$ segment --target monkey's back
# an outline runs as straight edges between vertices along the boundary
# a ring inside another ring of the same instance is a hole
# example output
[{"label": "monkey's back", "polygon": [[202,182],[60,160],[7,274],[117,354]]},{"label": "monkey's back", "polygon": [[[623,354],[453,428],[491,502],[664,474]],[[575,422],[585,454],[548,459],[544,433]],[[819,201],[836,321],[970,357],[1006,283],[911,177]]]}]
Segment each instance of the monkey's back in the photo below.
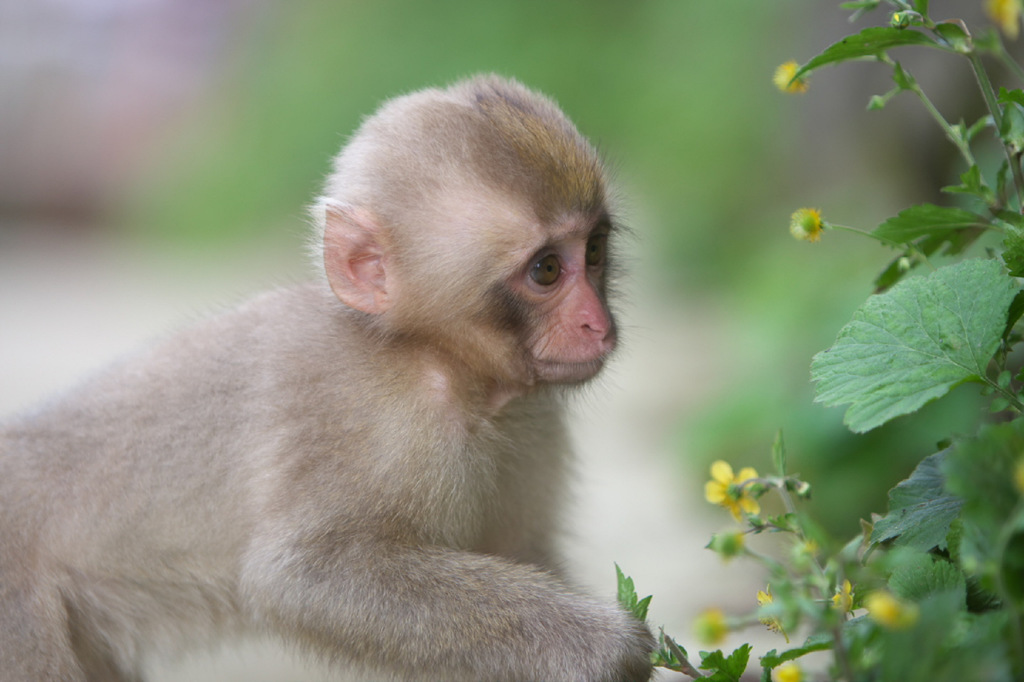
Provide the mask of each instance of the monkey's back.
[{"label": "monkey's back", "polygon": [[449,414],[422,391],[410,402],[409,384],[424,381],[416,365],[384,363],[377,340],[323,286],[304,285],[269,292],[163,339],[90,378],[66,394],[0,428],[0,610],[11,605],[12,594],[60,593],[90,628],[128,648],[140,648],[150,638],[205,637],[210,631],[240,627],[246,607],[237,585],[247,555],[272,535],[276,514],[307,517],[309,536],[328,533],[339,542],[371,525],[387,524],[417,540],[541,561],[548,559],[554,516],[563,496],[551,492],[564,482],[566,441],[557,400],[549,393],[518,399],[493,418]]}]

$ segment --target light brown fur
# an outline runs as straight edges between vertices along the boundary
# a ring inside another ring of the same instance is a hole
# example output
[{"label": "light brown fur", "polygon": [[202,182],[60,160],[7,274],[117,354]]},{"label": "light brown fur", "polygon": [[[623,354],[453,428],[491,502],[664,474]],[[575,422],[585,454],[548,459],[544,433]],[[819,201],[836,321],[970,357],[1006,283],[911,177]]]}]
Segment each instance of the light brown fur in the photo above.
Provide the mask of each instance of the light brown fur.
[{"label": "light brown fur", "polygon": [[[614,344],[614,325],[606,305],[608,264],[583,262],[584,249],[610,225],[600,164],[592,149],[551,102],[510,81],[484,77],[395,99],[365,123],[340,155],[314,211],[318,257],[326,263],[320,282],[268,292],[115,365],[70,393],[0,428],[0,679],[4,682],[125,682],[139,679],[146,652],[175,650],[230,633],[268,631],[325,658],[376,667],[401,679],[610,682],[647,680],[651,640],[646,628],[616,607],[580,594],[560,577],[554,543],[568,465],[561,391],[594,375]],[[530,280],[532,263],[550,251],[563,260],[563,275],[554,287]]]}]

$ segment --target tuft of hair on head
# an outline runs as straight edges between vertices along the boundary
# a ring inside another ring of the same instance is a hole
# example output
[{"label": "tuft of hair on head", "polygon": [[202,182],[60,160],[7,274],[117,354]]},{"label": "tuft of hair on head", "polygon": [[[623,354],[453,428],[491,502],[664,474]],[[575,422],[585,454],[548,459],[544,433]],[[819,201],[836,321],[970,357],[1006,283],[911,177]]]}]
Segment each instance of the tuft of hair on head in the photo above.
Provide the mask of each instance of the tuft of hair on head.
[{"label": "tuft of hair on head", "polygon": [[605,202],[605,181],[602,162],[594,147],[578,131],[553,100],[527,88],[517,81],[489,75],[471,79],[453,86],[470,99],[483,118],[482,134],[490,139],[481,140],[481,148],[487,151],[479,169],[497,186],[509,188],[529,198],[543,220],[568,211],[592,212]]},{"label": "tuft of hair on head", "polygon": [[[336,157],[321,194],[310,207],[312,227],[310,250],[317,268],[322,272],[323,246],[326,207],[332,200],[370,210],[383,230],[409,224],[428,224],[439,204],[436,198],[458,189],[479,189],[507,197],[545,222],[573,212],[594,212],[608,200],[603,166],[598,152],[579,132],[554,101],[512,79],[484,73],[454,83],[444,89],[428,88],[385,101],[374,115],[367,117]],[[415,240],[419,237],[410,229],[406,239]]]}]

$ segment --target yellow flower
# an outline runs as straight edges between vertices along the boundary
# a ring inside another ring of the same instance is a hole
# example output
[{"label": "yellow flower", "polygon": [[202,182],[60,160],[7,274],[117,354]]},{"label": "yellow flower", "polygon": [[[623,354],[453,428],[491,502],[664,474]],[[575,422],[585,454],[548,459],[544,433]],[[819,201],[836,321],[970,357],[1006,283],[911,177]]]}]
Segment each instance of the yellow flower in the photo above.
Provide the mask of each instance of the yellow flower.
[{"label": "yellow flower", "polygon": [[917,605],[900,601],[888,591],[880,590],[867,596],[865,603],[871,618],[885,627],[892,629],[907,629],[916,623],[919,613]]},{"label": "yellow flower", "polygon": [[774,669],[773,674],[775,682],[802,682],[803,678],[803,672],[799,665],[791,661],[783,664]]},{"label": "yellow flower", "polygon": [[719,609],[713,608],[704,611],[697,619],[694,624],[694,629],[696,637],[701,641],[710,646],[720,644],[725,638],[728,633],[728,627],[724,613]]},{"label": "yellow flower", "polygon": [[1019,34],[1022,9],[1022,0],[987,0],[985,4],[985,11],[991,21],[997,25],[1008,38],[1015,39]]},{"label": "yellow flower", "polygon": [[813,563],[820,549],[816,541],[809,539],[795,544],[790,553],[791,560],[794,566],[801,569],[810,567]]},{"label": "yellow flower", "polygon": [[1014,485],[1018,493],[1024,494],[1024,459],[1018,461],[1015,467],[1013,479]]},{"label": "yellow flower", "polygon": [[799,70],[799,65],[794,61],[787,61],[776,68],[773,77],[773,83],[780,91],[790,93],[803,93],[807,91],[809,86],[808,81],[804,78],[793,79]]},{"label": "yellow flower", "polygon": [[734,476],[732,467],[726,462],[719,460],[712,464],[711,471],[712,480],[705,483],[705,497],[708,502],[722,506],[729,510],[737,521],[742,521],[742,513],[753,514],[758,514],[760,510],[759,503],[749,494],[749,488],[742,485],[746,481],[758,478],[758,473],[753,468],[747,467],[742,469],[738,476]]},{"label": "yellow flower", "polygon": [[[766,626],[770,631],[779,633],[784,637],[787,645],[790,641],[787,634],[778,619],[772,616],[759,617],[760,622]],[[774,600],[771,592],[770,585],[767,585],[765,591],[758,591],[757,596],[758,606],[763,607],[767,605],[773,604]]]},{"label": "yellow flower", "polygon": [[800,552],[812,557],[818,553],[820,549],[819,545],[814,539],[808,539],[799,544],[797,548]]},{"label": "yellow flower", "polygon": [[853,603],[853,589],[850,580],[844,580],[841,587],[832,598],[834,608],[844,613],[848,613],[852,611]]},{"label": "yellow flower", "polygon": [[814,243],[818,241],[824,228],[824,224],[822,220],[820,210],[809,208],[802,208],[792,213],[789,228],[792,236],[797,239]]}]

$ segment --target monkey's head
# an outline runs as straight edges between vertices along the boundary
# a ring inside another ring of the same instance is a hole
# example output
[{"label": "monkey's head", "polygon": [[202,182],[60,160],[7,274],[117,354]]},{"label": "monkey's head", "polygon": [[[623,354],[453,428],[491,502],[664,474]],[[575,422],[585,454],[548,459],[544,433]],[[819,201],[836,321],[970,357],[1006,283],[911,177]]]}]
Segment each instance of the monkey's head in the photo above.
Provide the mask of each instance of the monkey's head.
[{"label": "monkey's head", "polygon": [[445,90],[429,89],[389,101],[360,128],[338,156],[314,212],[326,278],[337,297],[384,339],[412,344],[456,363],[465,376],[485,379],[498,386],[521,390],[540,383],[573,384],[592,378],[616,344],[616,327],[608,306],[609,240],[614,231],[606,197],[606,179],[598,154],[553,102],[513,81],[488,76],[462,81]]}]

